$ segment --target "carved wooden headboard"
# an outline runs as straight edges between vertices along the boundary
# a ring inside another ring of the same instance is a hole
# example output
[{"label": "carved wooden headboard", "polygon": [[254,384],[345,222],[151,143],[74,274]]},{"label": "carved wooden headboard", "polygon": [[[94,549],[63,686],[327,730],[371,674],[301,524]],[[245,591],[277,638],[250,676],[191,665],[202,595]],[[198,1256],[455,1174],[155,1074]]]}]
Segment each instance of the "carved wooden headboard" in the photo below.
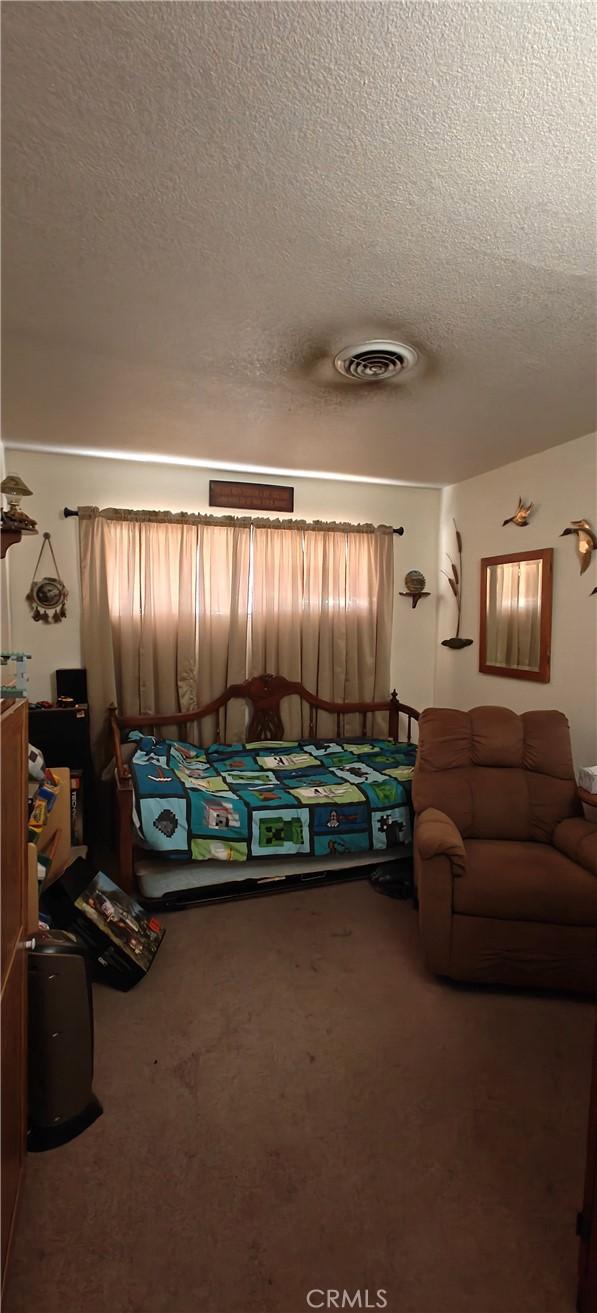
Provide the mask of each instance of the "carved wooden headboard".
[{"label": "carved wooden headboard", "polygon": [[367,716],[374,712],[388,712],[388,735],[396,741],[399,737],[399,719],[401,715],[406,718],[406,739],[411,742],[413,721],[418,721],[419,713],[409,705],[400,703],[396,691],[385,701],[332,702],[321,698],[307,690],[300,682],[291,681],[280,675],[263,674],[237,684],[230,685],[214,700],[194,712],[179,712],[159,715],[151,714],[132,716],[120,715],[115,707],[110,707],[110,716],[113,730],[119,741],[121,730],[139,728],[149,729],[162,725],[172,726],[189,724],[211,715],[216,715],[216,741],[221,741],[220,711],[232,698],[244,699],[250,704],[251,714],[247,732],[247,741],[284,740],[285,733],[280,704],[285,697],[296,695],[309,705],[308,735],[313,738],[317,736],[317,714],[320,710],[336,716],[336,734],[344,735],[343,718],[350,714],[361,714],[361,735],[367,736]]}]

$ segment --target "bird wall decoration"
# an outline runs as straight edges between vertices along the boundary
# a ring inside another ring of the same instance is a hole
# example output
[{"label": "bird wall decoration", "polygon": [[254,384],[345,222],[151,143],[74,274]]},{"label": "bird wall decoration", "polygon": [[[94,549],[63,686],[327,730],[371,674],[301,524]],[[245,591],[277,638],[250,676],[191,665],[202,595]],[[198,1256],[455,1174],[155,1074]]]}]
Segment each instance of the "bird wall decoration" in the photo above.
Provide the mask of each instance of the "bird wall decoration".
[{"label": "bird wall decoration", "polygon": [[577,521],[571,521],[570,525],[559,536],[565,536],[575,534],[577,538],[577,550],[580,562],[580,574],[584,574],[589,567],[593,551],[597,548],[597,535],[592,528],[591,524],[585,518]]},{"label": "bird wall decoration", "polygon": [[523,498],[519,497],[518,506],[513,516],[508,518],[503,521],[503,527],[511,523],[521,527],[527,527],[529,518],[534,510],[534,505],[532,501],[527,504],[523,503]]}]

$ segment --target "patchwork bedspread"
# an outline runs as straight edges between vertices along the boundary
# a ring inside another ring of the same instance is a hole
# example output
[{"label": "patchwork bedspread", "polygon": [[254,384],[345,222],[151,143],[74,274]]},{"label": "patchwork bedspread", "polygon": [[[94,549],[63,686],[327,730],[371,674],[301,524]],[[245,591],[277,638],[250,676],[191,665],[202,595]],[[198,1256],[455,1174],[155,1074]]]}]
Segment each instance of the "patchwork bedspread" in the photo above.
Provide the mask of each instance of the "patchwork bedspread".
[{"label": "patchwork bedspread", "polygon": [[410,792],[416,746],[378,739],[335,741],[266,742],[213,746],[205,750],[185,743],[133,734],[137,746],[130,765],[135,795],[135,819],[139,836],[147,846],[173,858],[243,862],[253,857],[305,855],[323,856],[391,848],[411,840]]}]

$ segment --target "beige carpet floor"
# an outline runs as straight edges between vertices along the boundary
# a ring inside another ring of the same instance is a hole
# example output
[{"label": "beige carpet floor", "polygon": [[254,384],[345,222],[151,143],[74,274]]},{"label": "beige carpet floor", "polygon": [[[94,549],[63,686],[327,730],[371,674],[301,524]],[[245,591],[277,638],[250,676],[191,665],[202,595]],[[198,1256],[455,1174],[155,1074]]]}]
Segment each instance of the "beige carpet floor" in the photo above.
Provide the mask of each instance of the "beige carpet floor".
[{"label": "beige carpet floor", "polygon": [[591,1004],[572,1000],[456,987],[430,979],[421,962],[416,916],[411,907],[376,894],[366,882],[170,914],[164,944],[148,978],[127,996],[96,987],[96,1089],[105,1115],[77,1141],[51,1153],[29,1157],[5,1313],[257,1313],[306,1313],[309,1290],[369,1291],[385,1290],[390,1313],[573,1313],[575,1295],[575,1213],[581,1199],[593,1012]]}]

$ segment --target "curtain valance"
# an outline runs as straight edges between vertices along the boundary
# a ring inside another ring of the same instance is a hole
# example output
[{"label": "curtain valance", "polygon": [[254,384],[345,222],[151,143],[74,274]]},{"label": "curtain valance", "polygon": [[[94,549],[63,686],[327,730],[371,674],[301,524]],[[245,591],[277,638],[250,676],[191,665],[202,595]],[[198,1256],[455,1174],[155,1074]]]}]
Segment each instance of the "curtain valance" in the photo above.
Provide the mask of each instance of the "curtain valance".
[{"label": "curtain valance", "polygon": [[207,514],[150,510],[135,510],[109,507],[102,509],[92,506],[79,506],[78,511],[80,519],[101,519],[112,521],[146,523],[203,525],[218,527],[250,527],[320,532],[392,535],[394,530],[391,526],[360,523],[272,519],[260,516],[253,517],[239,516],[215,516]]}]

